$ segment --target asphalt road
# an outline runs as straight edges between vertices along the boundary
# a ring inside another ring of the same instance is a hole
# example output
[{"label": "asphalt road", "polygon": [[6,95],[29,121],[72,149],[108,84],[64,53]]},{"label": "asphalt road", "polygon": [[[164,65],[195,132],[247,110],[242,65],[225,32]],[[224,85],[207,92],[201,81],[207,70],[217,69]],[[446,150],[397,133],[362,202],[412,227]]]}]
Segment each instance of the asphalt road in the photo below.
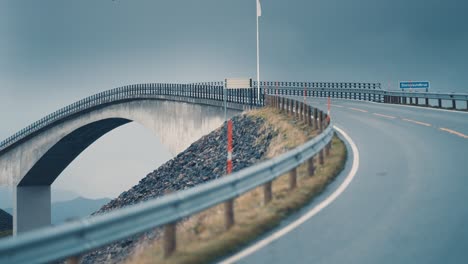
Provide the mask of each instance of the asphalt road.
[{"label": "asphalt road", "polygon": [[[441,111],[429,109],[336,99],[332,99],[331,115],[336,125],[344,130],[354,141],[359,149],[360,157],[359,169],[354,179],[348,187],[334,202],[297,228],[248,256],[241,259],[237,263],[468,263],[468,113]],[[313,98],[307,102],[326,110],[326,100]]]}]

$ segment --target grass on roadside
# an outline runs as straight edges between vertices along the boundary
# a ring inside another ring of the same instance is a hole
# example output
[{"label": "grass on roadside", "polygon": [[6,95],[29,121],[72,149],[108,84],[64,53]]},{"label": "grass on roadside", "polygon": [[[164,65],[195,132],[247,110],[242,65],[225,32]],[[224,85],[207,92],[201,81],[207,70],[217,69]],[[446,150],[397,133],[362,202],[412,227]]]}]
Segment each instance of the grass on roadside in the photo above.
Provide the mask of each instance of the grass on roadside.
[{"label": "grass on roadside", "polygon": [[[177,225],[177,250],[171,257],[164,259],[162,253],[162,242],[159,238],[153,245],[142,247],[126,262],[134,264],[155,263],[204,263],[209,262],[233,252],[244,246],[262,234],[278,225],[280,221],[293,212],[299,209],[309,202],[325,188],[327,184],[335,178],[344,166],[346,158],[346,147],[340,139],[334,137],[332,143],[332,150],[330,156],[326,157],[324,166],[318,166],[318,162],[314,162],[317,166],[315,175],[311,177],[307,175],[307,169],[305,165],[299,167],[297,172],[298,182],[297,188],[291,191],[289,187],[288,175],[284,175],[273,181],[273,200],[265,206],[263,202],[263,187],[259,187],[235,199],[235,218],[236,224],[228,231],[224,231],[224,208],[222,204],[209,209],[193,216]],[[259,118],[265,118],[267,126],[272,126],[278,133],[271,143],[266,158],[274,157],[302,144],[317,134],[317,131],[312,130],[301,122],[278,112],[276,109],[267,108],[249,112],[248,115]]]}]

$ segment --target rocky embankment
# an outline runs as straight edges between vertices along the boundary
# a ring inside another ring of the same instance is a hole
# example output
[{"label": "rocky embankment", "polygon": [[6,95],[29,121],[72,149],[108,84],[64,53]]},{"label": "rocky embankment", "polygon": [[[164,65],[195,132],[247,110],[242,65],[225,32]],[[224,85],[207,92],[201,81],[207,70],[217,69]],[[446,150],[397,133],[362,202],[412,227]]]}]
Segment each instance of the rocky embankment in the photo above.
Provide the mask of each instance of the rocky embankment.
[{"label": "rocky embankment", "polygon": [[[99,214],[162,196],[169,191],[177,191],[193,187],[224,175],[226,166],[226,124],[224,126],[201,138],[184,151],[142,179],[139,183],[104,206],[93,214]],[[266,125],[263,119],[242,114],[233,118],[233,170],[238,171],[255,163],[262,159],[268,148],[271,141],[277,133],[274,129]],[[106,262],[117,263],[122,261],[135,249],[137,245],[146,243],[154,239],[159,234],[158,229],[139,236],[132,237],[93,252],[83,257],[83,263],[102,263]]]}]

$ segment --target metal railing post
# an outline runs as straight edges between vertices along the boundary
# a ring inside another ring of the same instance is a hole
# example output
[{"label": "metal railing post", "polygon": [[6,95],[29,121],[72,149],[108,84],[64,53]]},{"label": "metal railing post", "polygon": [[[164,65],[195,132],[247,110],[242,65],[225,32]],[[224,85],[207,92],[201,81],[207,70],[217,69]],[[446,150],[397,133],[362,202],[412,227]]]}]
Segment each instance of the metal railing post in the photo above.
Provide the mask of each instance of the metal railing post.
[{"label": "metal railing post", "polygon": [[65,263],[68,264],[79,264],[81,260],[81,257],[79,256],[75,256],[68,258]]},{"label": "metal railing post", "polygon": [[[323,126],[324,121],[323,118],[323,112],[321,111],[319,111],[319,132],[322,133],[323,131]],[[319,164],[322,165],[324,164],[324,148],[322,148],[319,152]]]},{"label": "metal railing post", "polygon": [[173,253],[176,249],[176,224],[174,223],[169,223],[171,224],[167,224],[164,226],[163,235],[163,258],[167,258],[173,254]]},{"label": "metal railing post", "polygon": [[309,176],[313,176],[315,173],[314,157],[312,157],[308,159],[307,164],[307,168],[308,174]]},{"label": "metal railing post", "polygon": [[235,223],[234,216],[234,200],[233,199],[226,201],[224,204],[224,210],[225,226],[225,230],[229,230],[234,224]]},{"label": "metal railing post", "polygon": [[319,109],[315,108],[314,109],[313,119],[314,117],[313,125],[314,123],[313,127],[314,129],[318,129],[319,128],[318,123],[318,110]]},{"label": "metal railing post", "polygon": [[264,201],[264,205],[268,204],[272,199],[272,181],[265,183],[263,187]]},{"label": "metal railing post", "polygon": [[293,169],[292,169],[289,174],[289,190],[292,190],[296,188],[297,186],[297,167]]}]

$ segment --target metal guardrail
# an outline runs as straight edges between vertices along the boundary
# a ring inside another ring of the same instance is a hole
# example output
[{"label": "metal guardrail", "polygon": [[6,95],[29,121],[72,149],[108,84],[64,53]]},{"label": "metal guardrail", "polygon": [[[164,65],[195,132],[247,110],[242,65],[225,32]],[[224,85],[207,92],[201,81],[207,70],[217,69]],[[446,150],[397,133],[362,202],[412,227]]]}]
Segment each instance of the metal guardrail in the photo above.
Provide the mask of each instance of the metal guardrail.
[{"label": "metal guardrail", "polygon": [[[230,175],[186,190],[167,195],[161,198],[128,207],[102,215],[65,224],[55,227],[50,227],[31,232],[12,238],[0,241],[0,263],[46,263],[85,253],[133,235],[139,234],[157,227],[171,223],[226,201],[233,199],[246,192],[269,182],[308,161],[318,154],[322,164],[324,157],[324,151],[330,144],[334,131],[325,115],[317,109],[291,99],[268,97],[266,103],[300,119],[311,126],[321,130],[327,126],[320,135],[300,146],[282,155],[234,173]],[[321,121],[318,127],[317,120]]]}]

